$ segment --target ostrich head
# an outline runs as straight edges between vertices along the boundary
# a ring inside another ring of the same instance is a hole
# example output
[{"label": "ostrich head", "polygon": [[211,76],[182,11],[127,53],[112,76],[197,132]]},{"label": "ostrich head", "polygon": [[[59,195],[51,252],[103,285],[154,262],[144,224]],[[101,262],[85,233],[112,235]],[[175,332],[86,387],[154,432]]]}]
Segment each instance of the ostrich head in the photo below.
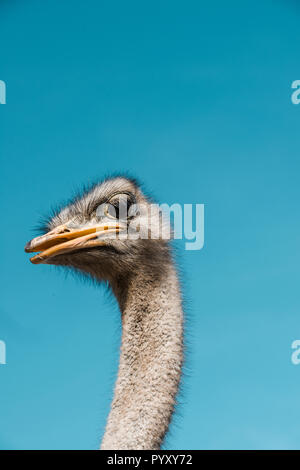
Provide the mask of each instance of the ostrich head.
[{"label": "ostrich head", "polygon": [[167,240],[170,236],[159,208],[155,205],[144,195],[136,181],[123,177],[110,178],[97,184],[63,208],[47,221],[43,235],[35,238],[26,244],[25,252],[38,252],[30,261],[35,264],[50,264],[71,267],[96,279],[112,282],[117,278],[128,275],[137,270],[148,266],[152,269],[160,269],[163,265],[163,259],[168,256]]}]

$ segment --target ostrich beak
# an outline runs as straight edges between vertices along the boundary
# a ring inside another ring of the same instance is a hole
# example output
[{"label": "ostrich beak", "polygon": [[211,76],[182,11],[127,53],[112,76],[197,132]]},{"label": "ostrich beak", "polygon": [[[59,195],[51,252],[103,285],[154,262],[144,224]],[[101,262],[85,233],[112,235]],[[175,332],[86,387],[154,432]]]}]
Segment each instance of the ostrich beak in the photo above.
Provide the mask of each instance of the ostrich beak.
[{"label": "ostrich beak", "polygon": [[110,233],[118,233],[123,227],[118,224],[98,224],[100,225],[91,226],[80,229],[72,230],[64,226],[60,226],[42,236],[36,237],[26,244],[25,248],[25,252],[29,253],[34,252],[40,252],[36,255],[29,259],[34,264],[38,264],[42,263],[51,264],[50,259],[55,256],[73,251],[90,247],[102,246],[105,245],[105,240],[101,239],[102,235]]}]

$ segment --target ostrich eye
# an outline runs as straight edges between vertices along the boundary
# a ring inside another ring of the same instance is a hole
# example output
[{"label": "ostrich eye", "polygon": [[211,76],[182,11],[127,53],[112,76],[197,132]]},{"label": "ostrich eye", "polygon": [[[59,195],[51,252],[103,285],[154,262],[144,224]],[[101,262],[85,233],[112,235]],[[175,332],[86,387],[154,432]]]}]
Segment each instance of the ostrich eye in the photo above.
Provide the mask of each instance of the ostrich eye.
[{"label": "ostrich eye", "polygon": [[109,202],[105,205],[105,209],[104,212],[106,216],[117,219],[127,219],[128,217],[129,209],[133,201],[132,200],[129,195],[125,194],[122,194],[112,197]]}]

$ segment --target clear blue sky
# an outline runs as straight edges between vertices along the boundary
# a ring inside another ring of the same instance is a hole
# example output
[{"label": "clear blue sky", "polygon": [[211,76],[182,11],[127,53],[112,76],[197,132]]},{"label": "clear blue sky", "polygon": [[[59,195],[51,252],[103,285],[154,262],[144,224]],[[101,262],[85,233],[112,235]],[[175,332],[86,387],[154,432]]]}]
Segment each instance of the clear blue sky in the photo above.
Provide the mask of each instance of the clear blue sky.
[{"label": "clear blue sky", "polygon": [[0,77],[7,85],[7,105],[0,105],[1,202],[2,216],[1,244],[2,278],[0,337],[7,345],[7,365],[0,365],[0,447],[4,449],[96,449],[104,428],[117,367],[120,325],[117,307],[105,292],[46,266],[32,266],[22,248],[33,235],[38,218],[54,204],[69,197],[74,188],[111,172],[126,170],[140,178],[161,202],[205,203],[205,247],[199,252],[185,252],[179,244],[189,322],[188,340],[190,348],[180,407],[165,444],[171,449],[300,448],[300,367],[291,363],[291,342],[300,338],[299,251],[300,156],[299,151],[300,107],[291,103],[291,82],[300,78],[299,48],[300,38],[300,8],[296,1],[138,1],[12,1],[0,3]]}]

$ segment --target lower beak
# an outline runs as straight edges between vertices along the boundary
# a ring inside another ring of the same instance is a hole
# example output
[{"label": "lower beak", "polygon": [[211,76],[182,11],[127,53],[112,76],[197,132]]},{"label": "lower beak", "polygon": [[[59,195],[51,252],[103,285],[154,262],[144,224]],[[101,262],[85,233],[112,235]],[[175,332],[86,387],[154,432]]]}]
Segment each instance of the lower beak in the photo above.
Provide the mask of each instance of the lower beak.
[{"label": "lower beak", "polygon": [[64,226],[60,226],[44,235],[35,238],[26,244],[25,248],[25,252],[40,252],[29,260],[34,264],[49,263],[50,258],[76,250],[105,245],[105,240],[101,239],[103,235],[111,233],[118,233],[122,227],[118,224],[112,224],[100,225],[101,224],[77,230],[71,230]]}]

